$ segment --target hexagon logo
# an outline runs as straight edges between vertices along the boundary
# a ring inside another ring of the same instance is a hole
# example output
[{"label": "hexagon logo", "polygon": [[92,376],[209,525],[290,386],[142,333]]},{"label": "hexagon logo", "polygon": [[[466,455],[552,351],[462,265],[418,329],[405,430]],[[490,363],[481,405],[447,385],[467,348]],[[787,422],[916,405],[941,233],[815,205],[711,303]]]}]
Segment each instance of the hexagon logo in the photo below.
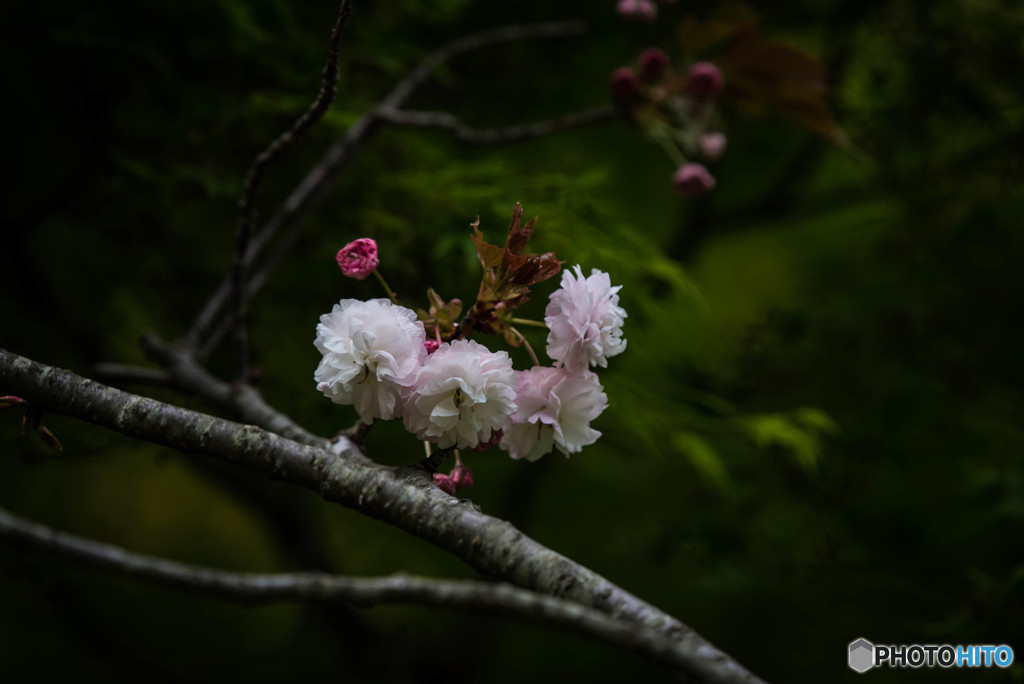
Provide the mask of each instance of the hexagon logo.
[{"label": "hexagon logo", "polygon": [[870,669],[874,666],[874,645],[870,642],[863,638],[860,638],[850,643],[848,649],[848,663],[850,668],[859,673],[863,673]]}]

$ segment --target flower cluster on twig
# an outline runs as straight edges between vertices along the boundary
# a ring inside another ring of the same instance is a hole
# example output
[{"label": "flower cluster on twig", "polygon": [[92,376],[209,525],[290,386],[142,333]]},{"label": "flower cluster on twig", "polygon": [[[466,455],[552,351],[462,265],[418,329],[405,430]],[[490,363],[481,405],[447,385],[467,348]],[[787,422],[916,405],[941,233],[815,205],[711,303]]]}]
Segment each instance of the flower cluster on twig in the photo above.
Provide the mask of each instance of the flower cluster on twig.
[{"label": "flower cluster on twig", "polygon": [[[422,440],[442,448],[479,450],[496,445],[516,459],[536,460],[555,449],[568,456],[595,442],[601,433],[590,426],[609,403],[593,367],[607,367],[607,360],[626,349],[621,329],[627,314],[607,273],[594,269],[588,277],[579,266],[563,271],[560,286],[550,297],[543,322],[517,318],[513,314],[527,300],[531,287],[562,272],[562,262],[552,253],[534,254],[526,250],[536,219],[523,223],[521,205],[516,204],[505,245],[487,244],[476,221],[472,236],[483,272],[475,303],[461,320],[461,300],[444,301],[432,288],[428,293],[430,308],[418,312],[401,305],[380,274],[376,242],[365,237],[340,249],[336,259],[344,274],[359,280],[375,273],[389,297],[363,301],[345,298],[319,320],[315,345],[323,356],[314,374],[318,389],[335,403],[354,406],[362,423],[401,418],[407,430]],[[507,350],[494,351],[469,336],[478,333],[498,336],[514,347],[525,346],[535,364],[529,370],[515,370]],[[546,351],[553,363],[542,364],[518,326],[540,326],[548,329]],[[435,475],[438,485],[451,492],[472,483],[471,474],[458,456],[452,475]]]}]

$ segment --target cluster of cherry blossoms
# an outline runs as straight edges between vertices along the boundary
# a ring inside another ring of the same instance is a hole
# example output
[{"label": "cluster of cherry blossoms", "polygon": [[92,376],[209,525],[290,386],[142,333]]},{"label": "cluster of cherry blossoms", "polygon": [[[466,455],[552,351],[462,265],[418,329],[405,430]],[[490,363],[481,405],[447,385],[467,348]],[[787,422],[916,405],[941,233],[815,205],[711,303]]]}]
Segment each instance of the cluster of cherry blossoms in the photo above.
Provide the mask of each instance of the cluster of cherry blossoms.
[{"label": "cluster of cherry blossoms", "polygon": [[[337,261],[344,274],[359,280],[375,273],[390,297],[368,300],[342,299],[318,324],[315,345],[323,356],[314,374],[318,389],[335,403],[354,406],[362,423],[401,418],[408,432],[443,449],[479,450],[496,444],[516,459],[536,460],[555,449],[568,456],[595,442],[601,433],[589,425],[607,408],[607,397],[592,367],[607,368],[607,359],[626,349],[621,329],[627,315],[607,274],[594,268],[587,276],[579,265],[563,271],[554,254],[533,255],[525,250],[535,220],[521,225],[522,207],[517,204],[504,248],[484,242],[476,224],[474,240],[484,273],[475,304],[460,320],[462,305],[457,298],[447,302],[430,289],[430,309],[415,311],[399,304],[377,270],[379,263],[375,241],[363,237],[339,251]],[[512,312],[526,301],[530,286],[561,272],[561,286],[550,296],[543,323],[514,318]],[[498,335],[513,346],[525,345],[535,364],[527,370],[515,370],[507,350],[493,351],[469,335],[477,333]],[[547,326],[546,353],[553,363],[543,366],[516,325]],[[473,479],[459,459],[451,476],[435,475],[435,481],[447,490],[470,484]]]},{"label": "cluster of cherry blossoms", "polygon": [[725,151],[726,136],[717,129],[717,114],[716,99],[725,84],[721,70],[713,63],[704,61],[691,63],[682,74],[671,70],[668,56],[661,48],[651,47],[641,54],[635,67],[622,66],[611,73],[612,98],[628,118],[642,128],[649,137],[663,147],[678,167],[673,178],[676,189],[683,195],[696,196],[711,191],[717,183],[704,163],[691,160],[698,158],[705,162],[717,160]]}]

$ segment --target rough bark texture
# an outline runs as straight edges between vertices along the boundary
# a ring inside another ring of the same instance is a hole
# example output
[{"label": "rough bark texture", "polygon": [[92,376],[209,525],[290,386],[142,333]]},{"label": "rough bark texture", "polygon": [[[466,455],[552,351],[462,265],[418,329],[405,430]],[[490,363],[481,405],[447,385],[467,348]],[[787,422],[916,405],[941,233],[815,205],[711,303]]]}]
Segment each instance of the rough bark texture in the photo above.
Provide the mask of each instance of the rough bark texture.
[{"label": "rough bark texture", "polygon": [[0,393],[18,395],[29,401],[34,410],[71,416],[134,437],[182,451],[219,458],[260,471],[270,477],[318,491],[323,497],[398,527],[449,551],[483,573],[544,594],[565,598],[624,622],[641,625],[671,639],[682,659],[689,664],[683,671],[702,682],[756,682],[761,681],[681,622],[621,589],[599,575],[522,534],[509,523],[483,514],[474,504],[447,495],[434,486],[424,471],[410,468],[398,469],[371,464],[350,441],[336,452],[289,439],[252,425],[242,425],[118,390],[0,349]]}]

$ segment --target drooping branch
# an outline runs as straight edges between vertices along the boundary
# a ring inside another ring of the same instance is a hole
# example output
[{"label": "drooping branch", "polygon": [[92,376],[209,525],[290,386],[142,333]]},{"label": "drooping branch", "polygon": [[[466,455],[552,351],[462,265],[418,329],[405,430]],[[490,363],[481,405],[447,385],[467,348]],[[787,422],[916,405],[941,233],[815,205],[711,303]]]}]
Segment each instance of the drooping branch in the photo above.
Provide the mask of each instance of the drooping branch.
[{"label": "drooping branch", "polygon": [[[261,287],[269,272],[285,254],[301,228],[304,219],[326,194],[336,177],[347,167],[356,151],[369,140],[387,118],[397,112],[419,86],[428,80],[433,71],[459,54],[507,42],[535,39],[567,37],[584,33],[585,25],[579,22],[560,22],[515,26],[479,33],[454,41],[423,59],[418,66],[396,85],[377,105],[351,125],[342,138],[333,144],[287,197],[280,207],[253,237],[244,254],[244,268],[248,269],[273,240],[280,235],[283,248],[276,251],[263,265],[247,287],[246,295],[251,297]],[[227,331],[221,313],[230,299],[232,288],[231,279],[226,277],[199,314],[185,338],[187,345],[200,352],[200,359],[210,353]],[[551,126],[544,134],[574,126],[603,120],[602,116],[589,119],[581,113],[559,118],[567,120],[563,126]],[[492,142],[503,142],[504,138],[499,136]],[[542,122],[524,128],[552,123]],[[481,139],[478,144],[491,142]],[[511,129],[502,129],[507,134]]]},{"label": "drooping branch", "polygon": [[271,143],[254,161],[247,174],[239,204],[240,215],[235,234],[235,250],[231,276],[234,311],[234,321],[239,382],[246,382],[248,374],[248,353],[244,321],[246,302],[246,260],[255,208],[254,203],[265,172],[269,165],[283,154],[303,133],[323,116],[334,99],[337,90],[339,48],[342,35],[351,11],[350,0],[342,0],[337,20],[329,42],[328,57],[323,71],[319,93],[315,100],[290,128]]},{"label": "drooping branch", "polygon": [[686,672],[691,669],[691,661],[678,650],[674,641],[657,632],[617,620],[599,611],[572,602],[502,583],[462,580],[441,580],[397,574],[387,577],[351,577],[310,572],[269,574],[231,572],[134,553],[121,548],[59,531],[0,509],[0,537],[11,543],[47,554],[86,564],[117,575],[242,603],[257,604],[286,601],[341,603],[363,608],[392,604],[411,604],[488,613],[557,628],[637,653],[660,665]]},{"label": "drooping branch", "polygon": [[756,677],[681,622],[632,595],[597,574],[529,538],[507,522],[484,515],[470,503],[449,497],[433,485],[423,470],[387,468],[340,456],[326,449],[298,443],[253,426],[234,423],[111,388],[68,372],[41,364],[0,349],[0,390],[23,397],[39,410],[75,417],[138,438],[185,452],[219,458],[319,492],[323,497],[405,530],[456,555],[477,570],[537,592],[571,601],[670,639],[685,673],[706,682],[759,682]]}]

